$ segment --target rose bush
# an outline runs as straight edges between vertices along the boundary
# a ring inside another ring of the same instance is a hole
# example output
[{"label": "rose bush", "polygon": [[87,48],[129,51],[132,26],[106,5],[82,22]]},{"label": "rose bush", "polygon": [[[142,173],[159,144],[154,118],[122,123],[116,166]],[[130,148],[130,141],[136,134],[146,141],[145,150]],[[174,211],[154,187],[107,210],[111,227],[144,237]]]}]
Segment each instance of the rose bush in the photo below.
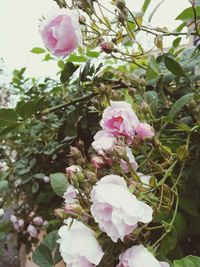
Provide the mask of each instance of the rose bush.
[{"label": "rose bush", "polygon": [[[193,3],[176,18],[182,22],[181,26],[172,32],[161,28],[155,28],[145,24],[146,11],[151,2],[145,0],[140,13],[135,13],[126,5],[125,1],[113,1],[109,8],[104,6],[103,1],[75,1],[68,3],[58,0],[58,6],[77,11],[75,17],[64,9],[43,21],[40,31],[47,50],[35,48],[32,52],[41,54],[43,60],[54,60],[58,62],[60,80],[54,80],[47,78],[43,81],[25,77],[25,69],[13,71],[12,91],[21,97],[15,108],[0,109],[1,144],[0,157],[0,188],[2,195],[1,203],[4,213],[0,219],[0,231],[3,239],[7,238],[4,233],[17,232],[19,243],[25,243],[27,251],[31,251],[33,246],[37,245],[32,258],[37,265],[43,267],[51,267],[61,260],[72,266],[138,266],[138,262],[155,266],[187,266],[191,263],[199,265],[199,211],[200,207],[199,164],[200,117],[199,78],[198,72],[199,62],[199,46],[182,50],[179,45],[182,36],[199,36],[198,22],[199,10]],[[155,38],[152,46],[160,50],[150,55],[140,45],[138,33],[145,33]],[[170,49],[164,51],[162,41],[169,36],[174,36],[174,40]],[[45,229],[47,233],[42,243],[38,244],[38,234]],[[80,26],[82,31],[83,46],[78,48],[80,44]],[[11,216],[3,216],[11,206]],[[186,30],[181,27],[191,24],[193,28]],[[109,12],[109,17],[103,13]]]}]

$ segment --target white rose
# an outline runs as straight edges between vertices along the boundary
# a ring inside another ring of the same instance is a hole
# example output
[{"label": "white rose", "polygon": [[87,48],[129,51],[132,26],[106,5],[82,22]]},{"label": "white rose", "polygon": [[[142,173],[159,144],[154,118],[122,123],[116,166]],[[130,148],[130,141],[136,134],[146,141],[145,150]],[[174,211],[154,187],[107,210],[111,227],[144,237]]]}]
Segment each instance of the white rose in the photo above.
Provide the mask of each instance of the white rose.
[{"label": "white rose", "polygon": [[67,225],[62,226],[59,230],[58,234],[61,238],[57,241],[60,245],[60,253],[68,267],[91,267],[95,266],[99,264],[104,254],[102,250],[95,237],[95,233],[89,228],[81,222],[70,218],[66,221]]}]

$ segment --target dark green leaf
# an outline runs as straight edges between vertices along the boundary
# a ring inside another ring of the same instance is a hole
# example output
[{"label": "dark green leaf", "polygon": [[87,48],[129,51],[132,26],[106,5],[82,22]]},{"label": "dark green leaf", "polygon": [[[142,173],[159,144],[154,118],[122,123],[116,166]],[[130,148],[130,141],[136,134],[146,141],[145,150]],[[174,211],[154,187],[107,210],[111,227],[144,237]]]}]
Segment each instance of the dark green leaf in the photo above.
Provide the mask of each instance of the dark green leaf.
[{"label": "dark green leaf", "polygon": [[35,181],[34,180],[32,187],[32,193],[34,194],[38,192],[39,188],[39,183]]},{"label": "dark green leaf", "polygon": [[40,267],[52,267],[54,266],[52,257],[51,252],[47,246],[42,243],[42,244],[39,245],[34,252],[32,258],[34,263],[38,265]]},{"label": "dark green leaf", "polygon": [[76,66],[71,62],[67,62],[65,65],[65,66],[61,74],[60,79],[62,83],[64,83],[68,82],[70,78],[76,70],[77,70],[78,66]]},{"label": "dark green leaf", "polygon": [[1,108],[0,111],[0,127],[7,126],[13,126],[17,124],[17,115],[14,109],[9,109]]},{"label": "dark green leaf", "polygon": [[160,252],[164,255],[166,255],[176,247],[177,243],[177,232],[175,228],[171,230],[172,231],[168,233],[162,241],[160,247]]},{"label": "dark green leaf", "polygon": [[180,204],[179,204],[181,208],[189,214],[193,216],[199,216],[200,214],[194,201],[193,200],[188,198],[182,197],[180,200]]},{"label": "dark green leaf", "polygon": [[[180,13],[176,19],[177,20],[187,21],[193,19],[194,19],[194,11],[192,7],[190,7],[186,9]],[[195,7],[197,19],[198,18],[200,17],[200,6],[196,6],[198,7]]]},{"label": "dark green leaf", "polygon": [[58,231],[56,230],[51,232],[44,238],[43,244],[47,246],[51,252],[56,248],[57,244],[57,242],[55,241],[57,241],[59,237],[58,235]]},{"label": "dark green leaf", "polygon": [[66,176],[62,173],[55,173],[50,175],[50,180],[51,186],[54,191],[57,195],[62,197],[65,192],[67,188],[68,184]]},{"label": "dark green leaf", "polygon": [[83,82],[86,78],[90,69],[90,60],[88,60],[85,65],[82,72],[81,72],[80,76],[80,80]]},{"label": "dark green leaf", "polygon": [[178,113],[187,102],[191,100],[194,94],[192,93],[188,93],[190,94],[185,95],[175,102],[170,111],[169,114],[174,116],[174,115]]},{"label": "dark green leaf", "polygon": [[0,181],[0,191],[2,191],[8,189],[8,181],[6,180],[2,180],[4,181]]},{"label": "dark green leaf", "polygon": [[36,54],[40,54],[45,53],[45,49],[38,47],[36,47],[32,49],[31,52]]},{"label": "dark green leaf", "polygon": [[180,64],[171,57],[170,57],[166,55],[165,54],[164,60],[166,68],[175,75],[178,76],[185,76],[185,74]]},{"label": "dark green leaf", "polygon": [[173,42],[173,47],[176,48],[179,46],[181,39],[181,37],[176,38]]},{"label": "dark green leaf", "polygon": [[200,257],[194,256],[188,256],[182,259],[173,261],[174,267],[199,267],[200,265]]}]

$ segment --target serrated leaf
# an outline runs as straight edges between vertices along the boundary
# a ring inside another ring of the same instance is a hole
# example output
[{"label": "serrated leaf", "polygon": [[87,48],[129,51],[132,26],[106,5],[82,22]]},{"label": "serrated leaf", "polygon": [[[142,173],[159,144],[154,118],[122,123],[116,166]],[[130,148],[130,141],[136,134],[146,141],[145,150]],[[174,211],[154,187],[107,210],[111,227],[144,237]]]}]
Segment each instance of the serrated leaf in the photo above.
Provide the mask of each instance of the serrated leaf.
[{"label": "serrated leaf", "polygon": [[36,47],[32,49],[31,52],[37,54],[41,54],[46,52],[45,49],[38,47]]},{"label": "serrated leaf", "polygon": [[189,94],[183,96],[178,100],[175,102],[170,111],[169,114],[175,116],[173,115],[177,114],[188,101],[191,100],[194,94],[193,93],[189,93]]},{"label": "serrated leaf", "polygon": [[173,261],[174,267],[199,267],[200,265],[200,257],[194,256],[190,255],[192,256],[187,256],[182,259],[178,260],[175,260]]},{"label": "serrated leaf", "polygon": [[[193,19],[194,19],[194,11],[192,7],[190,7],[186,9],[181,12],[176,19],[177,20],[187,21]],[[200,6],[196,6],[198,7],[195,7],[196,13],[197,18],[200,18]]]},{"label": "serrated leaf", "polygon": [[80,66],[76,66],[71,62],[67,62],[65,65],[65,66],[62,72],[61,73],[60,79],[62,83],[66,83],[77,69]]},{"label": "serrated leaf", "polygon": [[54,265],[52,257],[51,252],[47,246],[42,243],[43,244],[41,244],[37,247],[33,253],[33,254],[32,258],[34,263],[38,265],[40,267],[53,267]]},{"label": "serrated leaf", "polygon": [[152,56],[149,61],[149,63],[147,69],[146,75],[146,79],[149,80],[157,78],[159,76],[160,70],[159,66],[154,57]]},{"label": "serrated leaf", "polygon": [[2,108],[0,110],[0,127],[7,126],[13,126],[17,124],[17,114],[14,109],[10,109]]},{"label": "serrated leaf", "polygon": [[50,180],[51,186],[54,191],[57,195],[62,197],[66,190],[68,186],[68,184],[66,176],[62,173],[55,173],[50,175]]},{"label": "serrated leaf", "polygon": [[166,68],[175,75],[178,76],[185,76],[185,74],[180,64],[175,60],[171,57],[165,55],[164,60]]}]

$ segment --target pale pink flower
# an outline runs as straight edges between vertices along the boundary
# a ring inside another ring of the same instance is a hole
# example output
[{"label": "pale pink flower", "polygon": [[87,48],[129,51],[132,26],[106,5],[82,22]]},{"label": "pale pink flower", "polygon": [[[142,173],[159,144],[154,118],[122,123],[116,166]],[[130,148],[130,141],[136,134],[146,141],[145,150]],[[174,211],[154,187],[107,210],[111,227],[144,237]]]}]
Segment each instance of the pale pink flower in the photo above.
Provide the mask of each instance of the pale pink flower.
[{"label": "pale pink flower", "polygon": [[2,208],[0,208],[0,219],[4,214],[4,209]]},{"label": "pale pink flower", "polygon": [[22,229],[23,228],[25,224],[23,219],[19,219],[18,222],[19,227]]},{"label": "pale pink flower", "polygon": [[40,29],[41,36],[46,47],[56,56],[60,57],[64,57],[73,52],[82,42],[82,36],[80,26],[78,19],[78,14],[74,11],[58,10],[53,14],[48,16],[43,20],[41,24]]},{"label": "pale pink flower", "polygon": [[138,222],[149,223],[152,219],[152,215],[153,211],[152,208],[143,202],[138,200],[134,195],[129,192],[127,185],[123,177],[116,175],[107,175],[100,180],[93,188],[91,194],[92,205],[91,208],[91,212],[95,220],[98,224],[100,229],[103,231],[116,243],[119,238],[123,240],[125,236],[131,233],[137,226]]},{"label": "pale pink flower", "polygon": [[66,192],[64,193],[63,197],[65,200],[65,204],[71,204],[76,202],[76,198],[78,191],[78,190],[73,187],[75,186],[69,185],[67,188]]},{"label": "pale pink flower", "polygon": [[117,137],[121,136],[125,136],[132,139],[134,137],[136,128],[139,123],[138,117],[137,117],[130,104],[126,102],[122,101],[111,101],[111,105],[104,110],[101,122],[100,123],[104,131]]},{"label": "pale pink flower", "polygon": [[116,139],[113,135],[106,132],[102,130],[101,130],[97,132],[94,137],[94,142],[92,144],[93,148],[97,151],[98,151],[98,153],[102,154],[102,152],[107,150],[111,149],[116,140]]},{"label": "pale pink flower", "polygon": [[82,168],[80,166],[76,165],[72,165],[72,166],[66,168],[65,171],[68,175],[72,175],[73,173],[77,173],[82,171]]},{"label": "pale pink flower", "polygon": [[160,262],[142,245],[136,245],[138,246],[133,246],[120,255],[119,258],[120,262],[119,263],[116,267],[160,267],[170,267],[170,265],[166,262]]},{"label": "pale pink flower", "polygon": [[38,232],[34,226],[30,224],[27,229],[28,234],[29,232],[30,237],[36,238],[38,236]]},{"label": "pale pink flower", "polygon": [[38,216],[33,219],[33,223],[37,226],[39,226],[43,225],[43,218],[39,216]]},{"label": "pale pink flower", "polygon": [[[126,147],[126,155],[131,166],[131,167],[133,170],[137,170],[138,166],[137,161],[136,163],[135,158],[133,154],[132,153],[131,149],[127,146]],[[129,167],[126,161],[122,159],[120,161],[120,166],[122,170],[126,173],[130,172],[129,171]]]},{"label": "pale pink flower", "polygon": [[136,126],[136,131],[137,137],[138,137],[142,140],[148,139],[152,139],[154,137],[155,133],[153,127],[146,123],[139,123],[137,127]]},{"label": "pale pink flower", "polygon": [[97,266],[100,262],[104,254],[102,250],[95,237],[95,233],[88,227],[81,222],[76,220],[69,219],[65,221],[67,225],[62,226],[59,230],[58,234],[61,238],[57,241],[60,245],[60,252],[62,257],[64,261],[68,267],[90,267]]}]

